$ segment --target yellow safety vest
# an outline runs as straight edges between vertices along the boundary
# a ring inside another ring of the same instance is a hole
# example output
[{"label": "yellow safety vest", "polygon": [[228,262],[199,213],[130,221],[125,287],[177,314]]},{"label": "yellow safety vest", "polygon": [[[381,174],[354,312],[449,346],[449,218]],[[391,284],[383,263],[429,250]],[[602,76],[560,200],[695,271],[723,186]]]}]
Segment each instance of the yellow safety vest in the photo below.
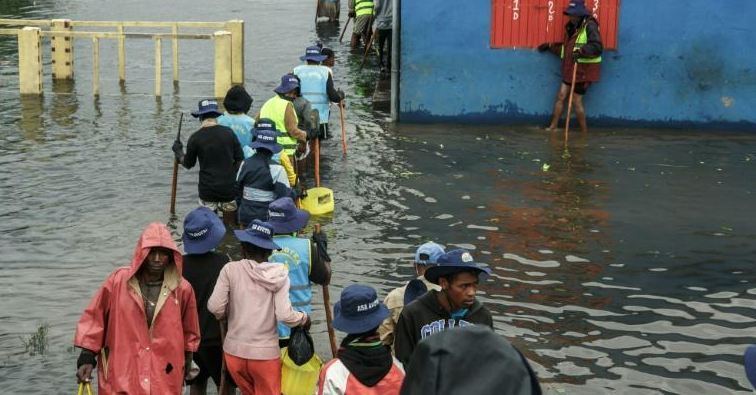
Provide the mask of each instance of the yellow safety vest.
[{"label": "yellow safety vest", "polygon": [[[293,155],[297,146],[297,140],[291,137],[286,129],[285,122],[285,114],[288,105],[293,104],[289,101],[280,97],[277,93],[263,105],[260,111],[260,118],[268,118],[275,122],[279,135],[277,138],[277,142],[282,145],[285,152],[289,155]],[[295,112],[294,113],[296,123],[299,123]]]},{"label": "yellow safety vest", "polygon": [[355,0],[355,13],[356,17],[364,15],[372,15],[373,11],[373,4],[372,0]]},{"label": "yellow safety vest", "polygon": [[[584,26],[579,33],[574,46],[573,51],[577,51],[584,45],[587,43],[587,23],[585,23]],[[602,61],[601,56],[593,58],[578,58],[577,63],[599,63]],[[564,43],[561,48],[561,53],[560,55],[563,60],[564,56]]]}]

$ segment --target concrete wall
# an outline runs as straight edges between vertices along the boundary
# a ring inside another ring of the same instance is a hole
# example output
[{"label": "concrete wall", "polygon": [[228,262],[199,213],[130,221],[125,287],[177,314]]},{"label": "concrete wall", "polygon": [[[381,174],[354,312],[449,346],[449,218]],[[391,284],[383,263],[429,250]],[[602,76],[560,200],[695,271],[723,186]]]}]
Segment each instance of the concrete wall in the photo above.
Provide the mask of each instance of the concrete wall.
[{"label": "concrete wall", "polygon": [[[754,49],[756,5],[755,0],[729,0],[721,2],[706,0],[667,1],[649,0],[623,0],[620,5],[618,50],[604,52],[601,82],[591,87],[584,100],[591,126],[644,126],[729,128],[753,130],[756,126],[756,53]],[[559,59],[551,54],[528,49],[490,49],[491,0],[449,1],[445,0],[401,1],[401,51],[400,122],[499,123],[528,123],[547,124],[561,79]]]}]

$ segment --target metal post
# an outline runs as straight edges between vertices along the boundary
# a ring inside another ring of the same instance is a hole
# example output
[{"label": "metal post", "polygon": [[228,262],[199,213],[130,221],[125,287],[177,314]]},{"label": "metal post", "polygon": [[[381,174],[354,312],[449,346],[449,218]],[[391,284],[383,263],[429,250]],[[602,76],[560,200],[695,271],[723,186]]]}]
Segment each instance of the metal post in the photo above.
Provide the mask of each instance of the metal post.
[{"label": "metal post", "polygon": [[244,22],[241,20],[231,20],[226,23],[226,30],[230,32],[232,37],[231,42],[232,80],[232,84],[244,84]]},{"label": "metal post", "polygon": [[155,40],[155,96],[160,98],[161,94],[161,79],[162,57],[162,38],[156,35]]},{"label": "metal post", "polygon": [[226,31],[216,31],[213,35],[215,50],[214,72],[215,98],[223,98],[232,84],[231,64],[232,60],[231,48],[232,42],[232,36],[230,32]]},{"label": "metal post", "polygon": [[399,119],[399,70],[400,37],[400,22],[401,4],[400,0],[392,0],[392,28],[391,63],[391,85],[390,108],[390,116],[392,122],[397,122]]},{"label": "metal post", "polygon": [[40,29],[37,27],[25,27],[18,31],[19,76],[19,86],[21,94],[41,94],[43,81],[42,62],[42,55]]},{"label": "metal post", "polygon": [[99,65],[99,37],[92,37],[92,55],[93,53],[92,67],[93,77],[92,75],[93,87],[93,96],[99,96],[100,90]]},{"label": "metal post", "polygon": [[125,82],[125,44],[124,27],[122,23],[117,24],[117,30],[118,36],[117,40],[118,60],[118,65],[119,79],[121,83]]},{"label": "metal post", "polygon": [[173,68],[173,80],[174,84],[178,83],[179,79],[178,56],[178,40],[177,36],[178,32],[178,24],[174,24],[172,28],[173,37],[172,38],[172,46],[173,60],[172,64]]},{"label": "metal post", "polygon": [[[73,37],[65,37],[53,36],[51,39],[52,63],[52,79],[73,79]],[[52,19],[51,31],[72,32],[71,21],[67,19]]]}]

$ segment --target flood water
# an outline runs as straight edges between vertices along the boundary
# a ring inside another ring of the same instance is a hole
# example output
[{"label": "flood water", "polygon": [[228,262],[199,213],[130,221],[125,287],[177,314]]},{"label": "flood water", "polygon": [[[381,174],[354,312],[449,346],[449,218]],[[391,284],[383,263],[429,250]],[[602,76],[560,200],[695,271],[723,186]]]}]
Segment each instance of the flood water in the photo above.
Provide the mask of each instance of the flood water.
[{"label": "flood water", "polygon": [[[414,248],[431,239],[449,248],[465,247],[494,270],[481,288],[480,297],[493,314],[496,330],[520,347],[533,364],[549,394],[750,394],[742,363],[743,350],[753,342],[756,305],[753,264],[756,253],[756,224],[753,220],[756,186],[756,133],[642,130],[593,130],[587,135],[573,132],[567,144],[562,133],[549,133],[533,127],[497,127],[390,125],[387,113],[372,111],[371,96],[376,76],[374,64],[359,72],[361,56],[337,41],[342,25],[313,25],[314,3],[288,0],[246,2],[45,0],[14,0],[0,4],[0,17],[87,20],[246,20],[246,84],[255,100],[253,111],[271,96],[280,76],[294,67],[305,47],[319,39],[336,51],[335,83],[347,92],[348,156],[342,158],[339,140],[324,142],[321,184],[335,190],[337,205],[332,217],[320,219],[329,237],[334,273],[331,294],[335,300],[345,285],[357,282],[373,285],[382,296],[411,277]],[[179,240],[182,217],[196,206],[197,168],[179,173],[177,217],[168,214],[172,158],[171,148],[180,112],[192,109],[200,97],[212,95],[212,42],[183,40],[180,45],[181,83],[175,88],[170,81],[170,44],[163,42],[163,98],[155,100],[152,40],[127,41],[127,83],[119,87],[113,40],[101,40],[101,97],[91,96],[91,41],[76,39],[74,83],[51,84],[49,41],[45,40],[45,94],[40,98],[18,98],[16,38],[0,35],[0,337],[0,387],[3,393],[69,394],[76,390],[74,376],[77,352],[71,349],[74,329],[82,309],[109,272],[128,264],[140,231],[152,220],[169,222]],[[329,355],[320,291],[316,292],[313,330],[319,355]],[[49,347],[43,355],[29,355],[22,341],[47,323]],[[183,140],[198,126],[190,117],[183,125]],[[238,255],[233,237],[226,237],[222,249]],[[338,116],[331,123],[338,130]]]}]

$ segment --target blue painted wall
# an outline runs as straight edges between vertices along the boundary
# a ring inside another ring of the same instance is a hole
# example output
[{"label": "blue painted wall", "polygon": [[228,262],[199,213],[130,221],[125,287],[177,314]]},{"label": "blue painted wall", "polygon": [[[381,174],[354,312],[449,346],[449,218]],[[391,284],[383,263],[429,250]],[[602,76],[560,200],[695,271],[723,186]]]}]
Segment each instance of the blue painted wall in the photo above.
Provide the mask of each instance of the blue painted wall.
[{"label": "blue painted wall", "polygon": [[[730,0],[719,2],[708,0],[623,0],[620,9],[618,50],[604,52],[601,82],[591,87],[584,99],[590,126],[648,126],[733,128],[751,130],[756,129],[756,21],[756,0]],[[498,123],[530,123],[547,124],[561,79],[559,60],[556,56],[527,49],[490,49],[491,0],[427,0],[419,1],[403,0],[401,6],[400,122]]]}]

